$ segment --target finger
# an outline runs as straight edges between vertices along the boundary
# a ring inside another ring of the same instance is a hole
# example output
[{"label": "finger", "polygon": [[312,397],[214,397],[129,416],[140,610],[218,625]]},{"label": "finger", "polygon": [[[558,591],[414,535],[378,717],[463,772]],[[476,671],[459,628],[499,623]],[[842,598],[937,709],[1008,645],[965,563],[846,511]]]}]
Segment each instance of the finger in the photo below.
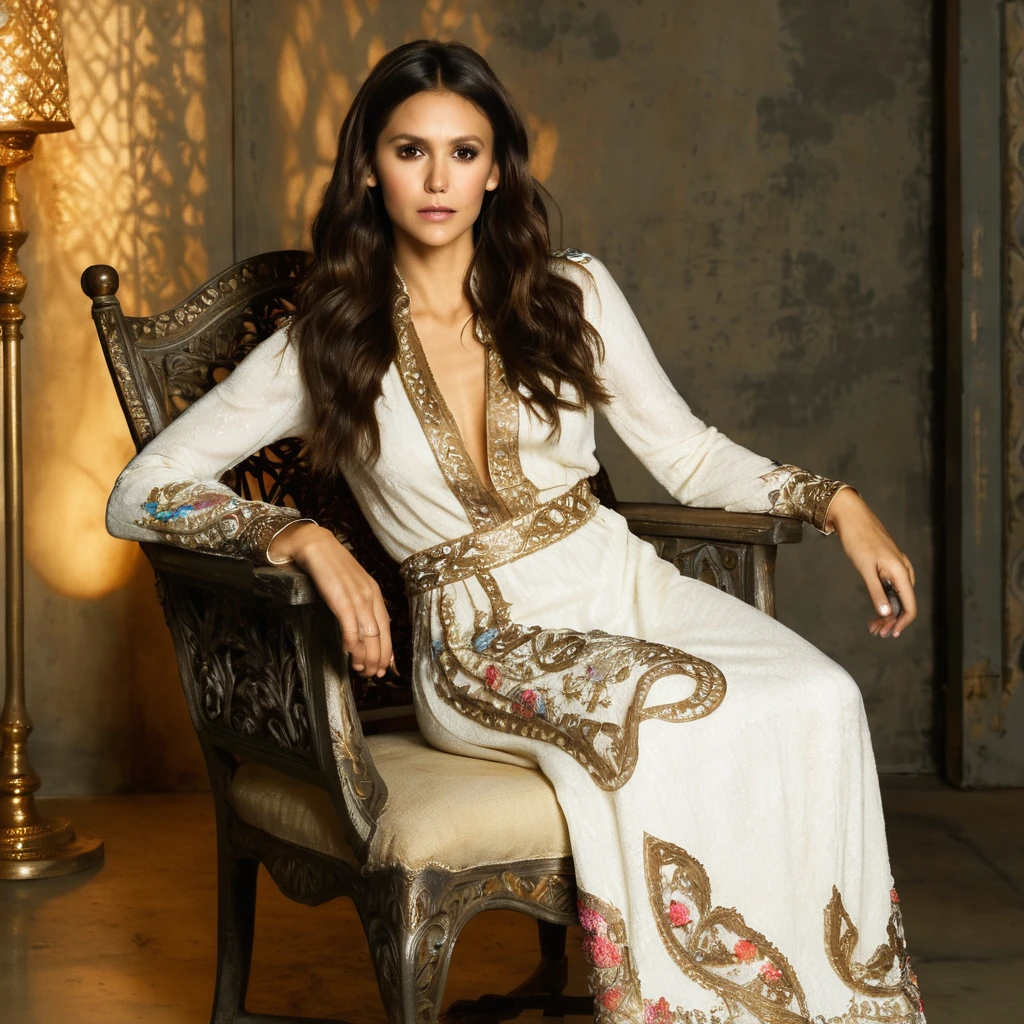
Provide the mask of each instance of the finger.
[{"label": "finger", "polygon": [[900,595],[903,610],[893,628],[893,636],[898,637],[904,629],[916,619],[918,611],[916,596],[909,574],[905,570],[901,573],[898,569],[894,574],[897,578],[893,581]]},{"label": "finger", "polygon": [[358,670],[368,677],[375,675],[380,665],[380,630],[370,601],[366,596],[362,596],[357,600],[356,611],[360,638],[365,648],[365,658],[362,666]]},{"label": "finger", "polygon": [[883,588],[882,582],[877,571],[863,571],[862,573],[873,606],[877,614],[884,619],[890,616],[892,610]]},{"label": "finger", "polygon": [[380,634],[380,659],[377,671],[377,676],[383,676],[388,666],[393,663],[393,648],[390,630],[390,620],[382,597],[378,595],[374,602],[374,611]]},{"label": "finger", "polygon": [[328,605],[339,623],[342,637],[342,646],[344,651],[351,655],[360,642],[358,624],[355,609],[351,602],[347,600],[333,601],[328,599]]}]

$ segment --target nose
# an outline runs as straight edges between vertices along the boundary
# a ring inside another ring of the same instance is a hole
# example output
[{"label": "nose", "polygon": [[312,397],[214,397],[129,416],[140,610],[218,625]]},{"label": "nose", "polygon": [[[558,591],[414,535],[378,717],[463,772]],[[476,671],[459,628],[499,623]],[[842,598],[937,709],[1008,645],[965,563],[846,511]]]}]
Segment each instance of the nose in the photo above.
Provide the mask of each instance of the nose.
[{"label": "nose", "polygon": [[428,193],[435,194],[442,194],[447,191],[448,183],[443,161],[435,160],[431,162],[425,182],[425,189]]}]

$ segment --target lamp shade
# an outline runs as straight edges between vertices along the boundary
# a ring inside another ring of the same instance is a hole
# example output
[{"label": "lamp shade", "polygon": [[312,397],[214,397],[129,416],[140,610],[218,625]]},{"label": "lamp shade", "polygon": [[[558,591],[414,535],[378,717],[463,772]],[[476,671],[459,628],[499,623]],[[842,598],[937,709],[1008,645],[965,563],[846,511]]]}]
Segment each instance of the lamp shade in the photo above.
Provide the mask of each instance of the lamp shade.
[{"label": "lamp shade", "polygon": [[59,9],[56,0],[0,0],[0,132],[20,131],[37,133],[65,131],[74,127],[70,117],[68,79]]}]

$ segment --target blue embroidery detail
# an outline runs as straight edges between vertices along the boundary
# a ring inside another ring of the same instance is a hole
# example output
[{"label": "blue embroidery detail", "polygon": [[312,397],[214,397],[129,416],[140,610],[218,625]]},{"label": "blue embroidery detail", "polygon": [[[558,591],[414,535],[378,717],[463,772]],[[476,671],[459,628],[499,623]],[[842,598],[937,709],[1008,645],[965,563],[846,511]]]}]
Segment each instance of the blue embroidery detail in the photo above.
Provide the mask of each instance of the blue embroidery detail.
[{"label": "blue embroidery detail", "polygon": [[146,513],[160,522],[165,522],[183,518],[190,512],[195,510],[194,505],[190,504],[180,505],[173,509],[163,511],[159,511],[159,503],[155,502],[146,502],[142,505]]},{"label": "blue embroidery detail", "polygon": [[444,643],[441,639],[436,639],[431,642],[431,647],[434,657],[438,657],[444,648]]},{"label": "blue embroidery detail", "polygon": [[476,636],[472,642],[473,647],[476,653],[483,653],[493,642],[498,634],[497,628],[489,628]]}]

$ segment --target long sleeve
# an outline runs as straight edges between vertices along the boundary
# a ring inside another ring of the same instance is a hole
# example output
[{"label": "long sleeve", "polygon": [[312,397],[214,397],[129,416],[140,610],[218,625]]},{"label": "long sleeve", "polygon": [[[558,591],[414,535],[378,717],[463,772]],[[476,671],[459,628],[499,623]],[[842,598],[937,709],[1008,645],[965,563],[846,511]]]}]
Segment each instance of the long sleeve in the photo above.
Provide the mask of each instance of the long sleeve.
[{"label": "long sleeve", "polygon": [[828,508],[834,495],[846,485],[789,465],[782,465],[740,446],[695,416],[663,370],[625,297],[605,266],[596,258],[573,254],[592,276],[591,283],[577,269],[576,278],[584,289],[586,317],[601,334],[605,351],[599,372],[613,399],[601,409],[620,437],[655,477],[681,504],[738,511],[768,513],[802,519],[825,534]]},{"label": "long sleeve", "polygon": [[267,551],[274,536],[286,526],[302,518],[298,511],[259,501],[244,500],[221,481],[223,474],[259,449],[284,437],[305,435],[310,427],[309,405],[294,345],[287,345],[287,325],[260,343],[227,377],[189,407],[141,450],[119,475],[107,504],[106,527],[112,535],[135,541],[163,541],[187,548],[271,563]]}]

